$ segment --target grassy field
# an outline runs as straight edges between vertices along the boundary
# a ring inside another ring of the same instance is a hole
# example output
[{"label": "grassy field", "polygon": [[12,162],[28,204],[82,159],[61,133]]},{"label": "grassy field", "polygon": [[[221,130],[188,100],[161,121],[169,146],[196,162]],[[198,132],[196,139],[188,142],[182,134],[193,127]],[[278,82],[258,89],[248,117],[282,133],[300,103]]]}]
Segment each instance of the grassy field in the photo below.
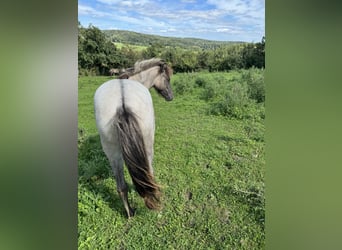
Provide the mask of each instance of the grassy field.
[{"label": "grassy field", "polygon": [[[133,49],[135,51],[141,51],[146,49],[147,47],[148,46],[136,45],[128,45],[129,47]],[[127,45],[128,44],[124,43],[116,42],[114,43],[116,47],[116,48],[120,49],[125,46],[127,46]]]},{"label": "grassy field", "polygon": [[78,229],[78,249],[264,249],[265,243],[264,177],[265,173],[264,108],[263,100],[256,101],[252,100],[255,81],[263,80],[263,72],[238,71],[229,73],[207,73],[177,74],[173,76],[172,81],[175,96],[173,102],[167,102],[151,90],[155,110],[156,124],[154,168],[157,181],[163,186],[163,209],[158,212],[148,210],[144,205],[142,200],[134,190],[132,183],[126,170],[126,179],[130,185],[129,198],[136,211],[135,218],[127,219],[121,201],[116,192],[116,185],[106,157],[102,151],[95,125],[93,106],[93,96],[96,88],[111,77],[80,77],[79,82],[79,136],[78,140],[79,150]]}]

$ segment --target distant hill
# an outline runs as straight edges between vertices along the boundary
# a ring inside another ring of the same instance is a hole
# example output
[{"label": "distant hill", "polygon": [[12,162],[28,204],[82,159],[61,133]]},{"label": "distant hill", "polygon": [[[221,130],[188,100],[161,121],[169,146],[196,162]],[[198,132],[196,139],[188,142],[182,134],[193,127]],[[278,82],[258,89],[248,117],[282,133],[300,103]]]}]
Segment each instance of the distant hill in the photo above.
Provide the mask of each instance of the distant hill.
[{"label": "distant hill", "polygon": [[199,48],[204,49],[210,49],[218,47],[224,45],[228,45],[241,44],[245,42],[227,41],[215,41],[202,39],[192,38],[181,38],[169,37],[139,33],[130,31],[122,30],[102,30],[111,41],[121,43],[133,45],[146,46],[157,43],[166,46],[172,46],[184,48],[189,49]]}]

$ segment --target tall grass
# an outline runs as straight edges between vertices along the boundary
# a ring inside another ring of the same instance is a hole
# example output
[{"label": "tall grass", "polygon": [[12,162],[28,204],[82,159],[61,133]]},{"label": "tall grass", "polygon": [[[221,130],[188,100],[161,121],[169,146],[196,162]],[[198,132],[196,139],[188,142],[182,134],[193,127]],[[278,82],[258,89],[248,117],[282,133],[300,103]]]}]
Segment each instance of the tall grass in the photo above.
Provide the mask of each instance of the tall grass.
[{"label": "tall grass", "polygon": [[208,114],[218,115],[232,117],[239,119],[251,118],[256,119],[263,119],[265,115],[264,110],[265,93],[264,74],[264,69],[250,68],[252,69],[235,71],[228,73],[205,73],[198,74],[194,73],[190,74],[181,74],[174,80],[175,92],[180,95],[192,93],[196,89],[201,89],[197,91],[200,99],[204,100],[209,103],[207,110]]}]

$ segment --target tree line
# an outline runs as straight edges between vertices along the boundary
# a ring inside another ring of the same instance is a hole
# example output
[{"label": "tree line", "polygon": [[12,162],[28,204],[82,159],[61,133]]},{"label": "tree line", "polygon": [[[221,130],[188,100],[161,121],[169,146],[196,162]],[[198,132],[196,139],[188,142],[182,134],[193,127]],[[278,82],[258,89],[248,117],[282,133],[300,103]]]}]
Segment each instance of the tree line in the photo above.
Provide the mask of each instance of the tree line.
[{"label": "tree line", "polygon": [[115,68],[125,68],[132,67],[134,63],[138,60],[146,59],[154,57],[158,57],[162,58],[172,66],[174,72],[190,72],[206,70],[210,72],[217,71],[227,71],[235,69],[261,68],[265,68],[265,37],[262,38],[261,42],[255,43],[242,43],[231,45],[224,45],[211,49],[191,48],[187,49],[176,46],[165,46],[158,42],[152,43],[142,49],[138,49],[129,45],[125,45],[119,48],[98,28],[91,25],[88,28],[82,27],[79,22],[78,31],[78,69],[80,75],[109,75],[110,69]]}]

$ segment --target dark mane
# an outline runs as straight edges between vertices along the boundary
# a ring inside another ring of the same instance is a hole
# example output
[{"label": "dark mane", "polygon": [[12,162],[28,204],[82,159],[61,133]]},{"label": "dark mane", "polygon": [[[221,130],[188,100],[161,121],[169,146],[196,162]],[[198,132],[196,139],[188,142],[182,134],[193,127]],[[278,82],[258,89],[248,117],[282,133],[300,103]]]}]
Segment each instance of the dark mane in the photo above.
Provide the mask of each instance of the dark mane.
[{"label": "dark mane", "polygon": [[169,78],[171,78],[171,77],[173,73],[173,71],[171,67],[167,65],[166,64],[167,68],[166,66],[165,71]]},{"label": "dark mane", "polygon": [[[122,74],[117,78],[122,79],[127,79],[132,76],[145,70],[156,66],[161,66],[166,65],[166,62],[163,60],[159,58],[151,58],[153,59],[141,60],[143,61],[138,61],[135,63],[133,68],[131,68],[127,69],[125,73]],[[172,70],[168,65],[166,68],[166,72],[170,78],[171,74],[172,76]]]},{"label": "dark mane", "polygon": [[137,73],[143,71],[152,67],[159,66],[165,64],[165,61],[159,58],[153,58],[151,59],[144,60],[140,61],[137,61],[134,65],[134,73]]},{"label": "dark mane", "polygon": [[118,76],[118,79],[127,79],[134,74],[133,71],[134,73],[134,68],[129,68],[125,69],[123,73]]}]

